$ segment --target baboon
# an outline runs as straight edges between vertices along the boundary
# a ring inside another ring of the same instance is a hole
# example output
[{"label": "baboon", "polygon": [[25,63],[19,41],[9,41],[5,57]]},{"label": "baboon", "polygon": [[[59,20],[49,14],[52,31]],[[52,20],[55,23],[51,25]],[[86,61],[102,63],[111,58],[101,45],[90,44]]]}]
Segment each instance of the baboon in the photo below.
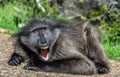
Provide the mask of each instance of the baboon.
[{"label": "baboon", "polygon": [[88,21],[81,23],[77,25],[69,24],[71,23],[61,21],[45,19],[33,19],[17,33],[13,36],[17,38],[15,45],[13,54],[12,54],[10,59],[8,62],[9,65],[17,66],[21,64],[23,62],[27,62],[27,66],[26,64],[23,68],[28,70],[32,70],[52,72],[56,72],[67,73],[76,74],[89,75],[99,73],[108,73],[109,71],[109,64],[103,48],[100,43],[100,33],[98,29]]}]

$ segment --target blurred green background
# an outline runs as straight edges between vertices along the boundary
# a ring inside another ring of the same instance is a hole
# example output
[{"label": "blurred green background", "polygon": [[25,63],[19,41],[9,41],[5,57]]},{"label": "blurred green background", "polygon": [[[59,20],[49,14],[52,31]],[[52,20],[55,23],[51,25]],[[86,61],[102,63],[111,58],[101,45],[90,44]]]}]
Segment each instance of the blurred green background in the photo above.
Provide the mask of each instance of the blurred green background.
[{"label": "blurred green background", "polygon": [[[18,31],[20,28],[20,26],[24,24],[28,21],[33,18],[48,18],[53,19],[69,21],[65,17],[59,14],[58,13],[59,9],[56,5],[51,7],[47,1],[48,0],[40,0],[40,5],[41,3],[42,8],[37,7],[36,4],[35,0],[0,0],[0,28],[2,28],[12,31],[8,33],[10,34],[14,34],[13,33]],[[110,9],[108,12],[109,15],[105,18],[101,20],[96,24],[99,24],[98,28],[99,27],[101,29],[102,33],[102,44],[104,47],[109,58],[113,59],[118,60],[120,61],[120,19],[119,15],[114,12],[113,9]],[[79,16],[84,20],[91,19],[101,15],[106,12],[107,8],[108,10],[109,8],[110,7],[102,3],[99,3],[100,6],[96,6],[100,9],[96,10],[92,9],[89,14],[90,15],[84,15],[80,14],[77,16]],[[81,3],[85,1],[83,0],[79,0]],[[118,9],[116,10],[120,12],[120,9]],[[87,6],[86,4],[85,6]],[[44,11],[45,9],[45,13]]]}]

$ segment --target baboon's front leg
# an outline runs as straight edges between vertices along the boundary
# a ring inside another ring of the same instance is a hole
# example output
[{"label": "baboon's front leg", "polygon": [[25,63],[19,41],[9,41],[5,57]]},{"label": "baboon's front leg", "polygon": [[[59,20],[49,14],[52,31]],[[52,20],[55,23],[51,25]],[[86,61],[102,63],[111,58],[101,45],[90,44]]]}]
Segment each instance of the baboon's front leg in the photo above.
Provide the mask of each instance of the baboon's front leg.
[{"label": "baboon's front leg", "polygon": [[86,37],[87,35],[88,49],[88,56],[95,64],[97,68],[99,74],[100,73],[108,73],[109,72],[109,68],[108,61],[105,54],[104,50],[100,43],[100,35],[97,29],[93,26],[91,27],[87,27],[87,32]]},{"label": "baboon's front leg", "polygon": [[89,59],[85,60],[87,58],[83,58],[81,59],[74,59],[76,60],[72,59],[74,60],[59,61],[52,62],[48,63],[44,62],[38,62],[40,63],[32,62],[28,63],[25,67],[24,65],[24,69],[29,70],[39,71],[52,72],[66,73],[79,74],[85,75],[89,75],[97,73],[96,71],[96,67],[95,67],[93,62],[88,60]]},{"label": "baboon's front leg", "polygon": [[15,44],[15,45],[13,54],[11,56],[8,62],[9,65],[17,66],[21,64],[21,63],[25,61],[25,57],[26,59],[28,57],[18,42]]}]

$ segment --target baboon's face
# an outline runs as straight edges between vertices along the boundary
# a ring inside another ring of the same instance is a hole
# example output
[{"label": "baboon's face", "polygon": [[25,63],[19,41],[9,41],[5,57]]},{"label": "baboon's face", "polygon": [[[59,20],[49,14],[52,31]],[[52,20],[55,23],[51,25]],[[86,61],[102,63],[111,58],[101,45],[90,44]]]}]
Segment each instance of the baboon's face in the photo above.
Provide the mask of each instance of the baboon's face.
[{"label": "baboon's face", "polygon": [[56,40],[59,34],[58,33],[58,29],[54,28],[48,24],[39,23],[35,24],[37,23],[33,24],[30,28],[26,28],[30,30],[26,30],[29,31],[26,36],[22,36],[21,39],[22,42],[31,49],[33,50],[31,51],[33,51],[39,55],[42,60],[47,61],[49,60],[51,56],[52,48],[53,47]]}]

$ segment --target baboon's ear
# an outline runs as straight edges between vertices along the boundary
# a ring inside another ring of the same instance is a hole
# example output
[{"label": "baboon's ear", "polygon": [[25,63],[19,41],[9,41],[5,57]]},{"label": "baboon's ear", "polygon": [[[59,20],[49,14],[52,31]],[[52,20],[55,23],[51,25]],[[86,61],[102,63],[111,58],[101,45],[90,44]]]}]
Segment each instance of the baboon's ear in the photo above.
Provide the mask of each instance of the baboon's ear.
[{"label": "baboon's ear", "polygon": [[60,30],[56,28],[57,29],[54,29],[53,35],[55,35],[51,38],[54,38],[50,40],[52,41],[51,47],[53,47],[54,46],[56,42],[59,37],[60,33]]}]

